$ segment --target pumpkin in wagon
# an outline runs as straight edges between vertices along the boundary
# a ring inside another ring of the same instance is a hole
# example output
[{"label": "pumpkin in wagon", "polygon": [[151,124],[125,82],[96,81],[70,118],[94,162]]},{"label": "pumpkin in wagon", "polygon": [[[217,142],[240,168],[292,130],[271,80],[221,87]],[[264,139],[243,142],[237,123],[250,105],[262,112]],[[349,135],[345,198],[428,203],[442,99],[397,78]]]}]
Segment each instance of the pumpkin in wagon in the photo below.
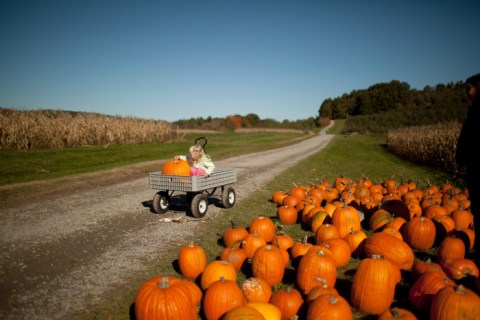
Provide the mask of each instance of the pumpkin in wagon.
[{"label": "pumpkin in wagon", "polygon": [[168,161],[163,165],[162,170],[162,174],[170,175],[185,176],[190,176],[190,167],[187,161],[185,160],[180,159],[176,160],[173,159]]}]

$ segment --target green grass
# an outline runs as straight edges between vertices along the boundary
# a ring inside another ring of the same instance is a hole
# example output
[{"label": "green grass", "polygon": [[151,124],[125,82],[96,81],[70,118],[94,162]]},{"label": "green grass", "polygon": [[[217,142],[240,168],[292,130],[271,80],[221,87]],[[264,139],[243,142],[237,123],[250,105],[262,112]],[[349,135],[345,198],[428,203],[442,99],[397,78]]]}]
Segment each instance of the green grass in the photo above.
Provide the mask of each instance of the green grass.
[{"label": "green grass", "polygon": [[[14,151],[0,150],[0,186],[14,183],[41,180],[47,180],[82,173],[92,172],[147,161],[172,158],[175,154],[186,154],[190,145],[193,144],[198,135],[188,134],[180,141],[165,143],[158,143],[131,145],[119,145],[97,146],[62,149],[51,149],[24,151]],[[229,133],[219,133],[206,135],[208,141],[206,147],[207,152],[215,159],[227,158],[239,154],[279,147],[295,141],[295,139],[301,139],[309,136],[305,134],[283,133],[267,133],[241,134]]]},{"label": "green grass", "polygon": [[[205,250],[209,261],[215,260],[223,249],[221,241],[223,231],[230,226],[230,219],[238,225],[247,227],[253,218],[260,215],[264,215],[273,219],[279,230],[283,230],[297,241],[301,240],[304,235],[312,236],[311,231],[306,230],[299,224],[288,226],[281,225],[276,217],[276,207],[270,200],[274,191],[280,190],[287,191],[294,185],[314,184],[325,180],[333,183],[334,179],[340,175],[345,176],[355,181],[364,176],[378,182],[392,178],[400,182],[400,179],[418,181],[418,188],[424,188],[429,183],[440,185],[451,178],[446,174],[432,169],[407,162],[391,154],[385,149],[383,137],[360,135],[345,137],[338,134],[324,150],[306,159],[276,178],[248,199],[237,204],[232,208],[224,211],[222,215],[201,227],[196,237],[196,243],[201,245]],[[150,272],[133,277],[130,285],[123,291],[111,296],[108,303],[98,308],[92,318],[97,319],[130,319],[135,295],[138,288],[146,280],[154,276],[165,275],[181,276],[172,265],[176,261],[179,247],[187,243],[180,243],[178,248],[173,248],[167,255],[165,261],[159,261],[150,266]],[[337,275],[337,290],[349,300],[348,294],[353,274],[360,260],[352,258],[349,264],[339,269]],[[405,306],[409,284],[407,276],[404,283],[397,286],[395,305]],[[286,276],[283,283],[275,288],[295,284],[295,279],[291,276],[295,273],[293,267],[289,266],[290,276]],[[249,263],[238,275],[239,284],[249,276]],[[371,317],[354,310],[354,319],[372,319]]]}]

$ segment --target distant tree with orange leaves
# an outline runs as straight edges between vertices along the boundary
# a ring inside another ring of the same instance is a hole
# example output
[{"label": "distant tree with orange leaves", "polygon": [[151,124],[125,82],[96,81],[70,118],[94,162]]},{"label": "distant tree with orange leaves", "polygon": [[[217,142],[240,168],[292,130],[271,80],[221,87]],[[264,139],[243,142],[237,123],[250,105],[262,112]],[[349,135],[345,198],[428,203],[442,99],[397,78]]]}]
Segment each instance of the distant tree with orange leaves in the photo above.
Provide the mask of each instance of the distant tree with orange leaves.
[{"label": "distant tree with orange leaves", "polygon": [[239,115],[230,115],[226,117],[227,123],[233,127],[233,128],[238,129],[242,127],[242,117]]}]

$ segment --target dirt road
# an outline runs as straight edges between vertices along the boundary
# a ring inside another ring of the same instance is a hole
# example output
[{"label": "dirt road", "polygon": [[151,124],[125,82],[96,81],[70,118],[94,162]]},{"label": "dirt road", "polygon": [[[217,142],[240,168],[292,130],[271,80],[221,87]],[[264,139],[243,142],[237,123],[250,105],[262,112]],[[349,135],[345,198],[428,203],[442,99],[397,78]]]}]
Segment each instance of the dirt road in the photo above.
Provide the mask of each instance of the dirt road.
[{"label": "dirt road", "polygon": [[[179,234],[184,239],[193,238],[199,224],[208,223],[208,218],[222,213],[222,207],[210,205],[206,217],[202,219],[189,218],[183,209],[177,206],[178,211],[170,211],[162,216],[152,213],[150,206],[155,191],[149,188],[147,174],[138,174],[142,169],[142,164],[130,168],[122,168],[102,173],[58,180],[54,183],[33,184],[31,191],[0,202],[0,242],[1,258],[0,281],[0,319],[74,319],[77,311],[105,301],[105,292],[121,287],[131,274],[140,274],[150,262],[169,250],[169,243],[178,242]],[[248,197],[254,191],[297,162],[321,150],[334,136],[321,133],[292,146],[218,161],[216,166],[237,168],[238,181],[235,187],[237,203]],[[189,219],[189,223],[166,223],[161,220],[166,217],[177,219]],[[154,165],[159,166],[160,162],[145,164],[144,170]]]}]

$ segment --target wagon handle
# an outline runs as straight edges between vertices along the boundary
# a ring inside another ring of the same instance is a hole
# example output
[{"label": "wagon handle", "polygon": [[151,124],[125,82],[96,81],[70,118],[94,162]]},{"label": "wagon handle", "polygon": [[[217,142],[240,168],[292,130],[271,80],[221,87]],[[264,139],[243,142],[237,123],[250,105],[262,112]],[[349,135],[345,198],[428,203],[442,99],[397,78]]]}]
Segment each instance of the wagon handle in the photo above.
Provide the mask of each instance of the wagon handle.
[{"label": "wagon handle", "polygon": [[206,152],[205,147],[207,144],[207,138],[205,137],[199,137],[195,139],[195,144],[200,144],[197,142],[203,140],[202,148],[204,149],[204,152]]}]

